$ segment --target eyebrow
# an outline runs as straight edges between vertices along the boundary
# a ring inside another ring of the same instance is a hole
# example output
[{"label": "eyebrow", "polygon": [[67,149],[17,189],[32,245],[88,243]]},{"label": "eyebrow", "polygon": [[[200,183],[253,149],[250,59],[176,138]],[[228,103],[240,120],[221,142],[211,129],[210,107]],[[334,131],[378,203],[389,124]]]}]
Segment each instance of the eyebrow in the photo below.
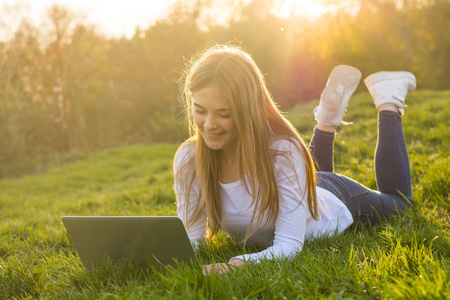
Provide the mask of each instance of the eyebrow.
[{"label": "eyebrow", "polygon": [[[226,108],[220,108],[222,109],[218,109],[217,111],[222,112],[228,112],[231,110]],[[205,109],[204,107],[199,104],[194,102],[193,105],[196,107],[203,109]]]}]

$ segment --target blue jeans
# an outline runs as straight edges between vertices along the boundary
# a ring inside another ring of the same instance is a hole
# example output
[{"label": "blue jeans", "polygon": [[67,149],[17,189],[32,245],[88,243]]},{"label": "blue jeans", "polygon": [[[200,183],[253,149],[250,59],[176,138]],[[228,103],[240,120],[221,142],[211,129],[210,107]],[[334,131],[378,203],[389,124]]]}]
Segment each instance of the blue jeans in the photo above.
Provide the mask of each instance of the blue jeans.
[{"label": "blue jeans", "polygon": [[378,190],[373,190],[345,176],[333,173],[333,167],[334,133],[322,131],[315,128],[313,137],[309,146],[310,151],[316,164],[317,171],[317,186],[324,188],[338,197],[349,208],[354,220],[354,224],[361,222],[374,224],[378,221],[405,209],[412,202],[411,179],[409,160],[403,133],[402,120],[399,113],[390,111],[380,111],[379,115],[377,147],[375,153],[375,173]]}]

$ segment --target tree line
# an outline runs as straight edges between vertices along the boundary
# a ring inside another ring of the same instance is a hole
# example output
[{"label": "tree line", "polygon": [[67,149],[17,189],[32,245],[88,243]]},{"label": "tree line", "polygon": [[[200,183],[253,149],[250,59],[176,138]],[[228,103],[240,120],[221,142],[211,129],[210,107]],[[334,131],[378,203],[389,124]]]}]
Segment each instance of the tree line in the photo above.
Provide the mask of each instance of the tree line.
[{"label": "tree line", "polygon": [[[132,38],[108,38],[98,32],[96,28],[77,19],[72,12],[61,6],[53,6],[48,9],[45,26],[32,26],[24,20],[11,39],[0,43],[0,177],[16,176],[34,169],[50,157],[77,150],[88,151],[129,144],[140,143],[181,142],[186,136],[179,94],[178,81],[186,61],[200,50],[217,43],[232,43],[240,45],[252,54],[265,75],[269,89],[283,110],[288,110],[298,103],[318,98],[332,68],[339,64],[349,64],[358,68],[366,75],[381,70],[408,70],[416,74],[419,88],[444,89],[450,86],[450,67],[448,55],[450,48],[450,0],[368,0],[324,1],[334,9],[312,20],[304,15],[293,15],[289,18],[278,17],[275,10],[279,1],[272,0],[236,1],[193,0],[176,2],[166,15],[147,28],[137,28]],[[218,10],[225,19],[218,21]]]}]

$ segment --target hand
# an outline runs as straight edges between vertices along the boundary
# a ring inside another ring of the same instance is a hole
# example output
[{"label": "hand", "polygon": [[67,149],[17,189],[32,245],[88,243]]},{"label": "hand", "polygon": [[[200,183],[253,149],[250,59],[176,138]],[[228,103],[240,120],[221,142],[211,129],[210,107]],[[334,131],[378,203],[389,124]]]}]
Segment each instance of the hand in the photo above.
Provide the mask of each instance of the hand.
[{"label": "hand", "polygon": [[203,274],[206,275],[210,275],[212,271],[213,272],[218,272],[216,273],[222,274],[228,272],[231,268],[235,267],[239,267],[243,265],[244,261],[240,259],[235,259],[228,263],[218,263],[214,264],[206,265],[203,266]]}]

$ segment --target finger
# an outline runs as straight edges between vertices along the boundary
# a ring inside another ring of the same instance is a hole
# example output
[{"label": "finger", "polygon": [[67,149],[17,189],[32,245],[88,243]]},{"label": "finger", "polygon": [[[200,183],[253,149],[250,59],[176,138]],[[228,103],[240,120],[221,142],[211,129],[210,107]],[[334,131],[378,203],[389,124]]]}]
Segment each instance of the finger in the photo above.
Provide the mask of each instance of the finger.
[{"label": "finger", "polygon": [[221,274],[225,273],[229,271],[228,265],[223,263],[222,264],[218,264],[217,266],[217,270],[219,274]]},{"label": "finger", "polygon": [[210,275],[211,269],[211,265],[204,265],[202,269],[203,269],[203,273],[205,276]]}]

